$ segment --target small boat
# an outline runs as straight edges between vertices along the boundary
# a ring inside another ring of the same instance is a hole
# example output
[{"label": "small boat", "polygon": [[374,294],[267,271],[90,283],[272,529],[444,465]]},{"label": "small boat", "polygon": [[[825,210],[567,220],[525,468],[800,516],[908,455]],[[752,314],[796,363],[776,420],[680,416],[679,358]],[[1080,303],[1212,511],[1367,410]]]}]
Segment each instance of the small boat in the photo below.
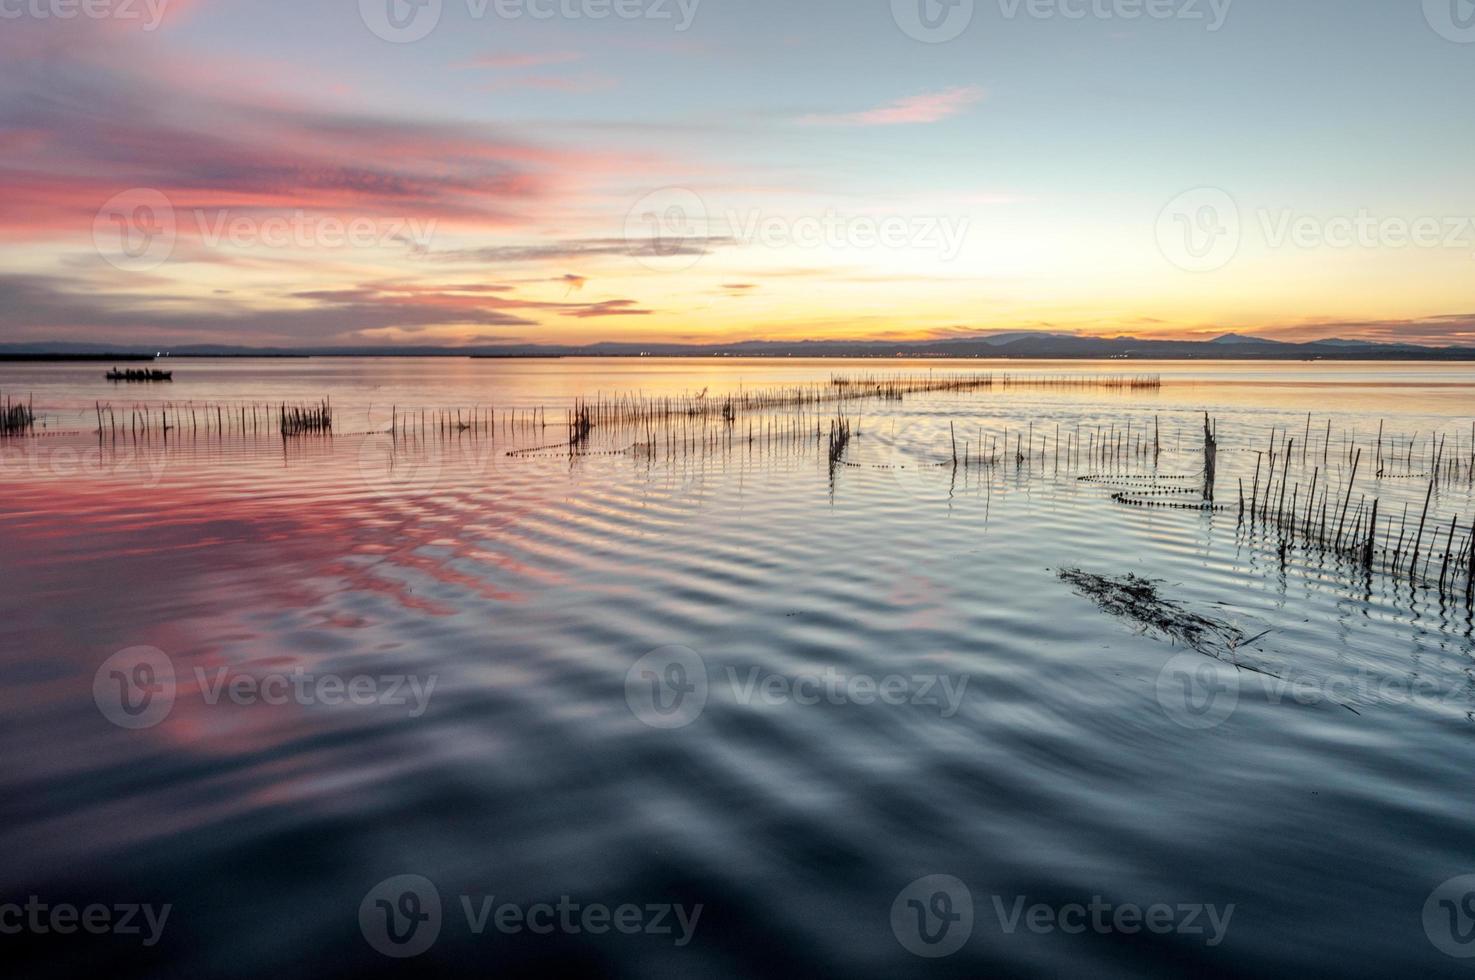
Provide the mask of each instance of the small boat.
[{"label": "small boat", "polygon": [[115,382],[172,382],[172,371],[165,371],[154,369],[125,369],[120,371],[116,367],[107,372],[106,379]]}]

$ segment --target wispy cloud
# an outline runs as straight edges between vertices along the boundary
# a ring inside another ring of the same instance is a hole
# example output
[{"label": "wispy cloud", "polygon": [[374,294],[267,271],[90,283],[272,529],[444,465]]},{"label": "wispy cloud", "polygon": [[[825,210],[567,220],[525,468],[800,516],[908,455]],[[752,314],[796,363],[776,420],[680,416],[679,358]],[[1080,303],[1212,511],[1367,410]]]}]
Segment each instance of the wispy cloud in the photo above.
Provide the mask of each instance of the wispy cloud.
[{"label": "wispy cloud", "polygon": [[812,114],[801,117],[800,122],[807,125],[848,126],[883,126],[929,124],[955,116],[968,107],[982,100],[986,94],[980,86],[959,86],[936,92],[901,98],[874,108],[857,112],[833,114]]},{"label": "wispy cloud", "polygon": [[489,91],[516,89],[584,94],[610,89],[618,85],[618,80],[610,76],[590,74],[578,75],[528,75],[502,79],[488,83],[483,88]]},{"label": "wispy cloud", "polygon": [[562,315],[583,319],[616,316],[642,316],[651,315],[651,310],[637,307],[634,300],[623,299],[600,302],[586,306],[581,306],[567,311]]},{"label": "wispy cloud", "polygon": [[650,257],[691,256],[704,256],[716,249],[736,244],[736,239],[729,236],[692,236],[673,241],[657,241],[649,239],[597,238],[563,241],[541,244],[493,246],[432,252],[428,257],[435,260],[461,262],[518,263],[558,260],[584,259],[599,256]]},{"label": "wispy cloud", "polygon": [[84,284],[52,276],[0,274],[0,338],[10,341],[66,339],[115,342],[214,341],[293,345],[315,342],[355,343],[428,329],[459,328],[464,336],[500,336],[505,328],[539,327],[541,317],[557,316],[584,319],[652,315],[632,298],[607,299],[596,302],[550,302],[518,298],[505,284],[386,281],[356,283],[341,287],[302,290],[244,302],[181,296],[164,285],[159,292],[111,289],[103,282]]},{"label": "wispy cloud", "polygon": [[549,52],[532,52],[509,54],[492,54],[477,57],[452,65],[457,68],[477,68],[495,70],[522,70],[558,64],[564,64],[581,60],[584,56],[579,52],[566,50]]}]

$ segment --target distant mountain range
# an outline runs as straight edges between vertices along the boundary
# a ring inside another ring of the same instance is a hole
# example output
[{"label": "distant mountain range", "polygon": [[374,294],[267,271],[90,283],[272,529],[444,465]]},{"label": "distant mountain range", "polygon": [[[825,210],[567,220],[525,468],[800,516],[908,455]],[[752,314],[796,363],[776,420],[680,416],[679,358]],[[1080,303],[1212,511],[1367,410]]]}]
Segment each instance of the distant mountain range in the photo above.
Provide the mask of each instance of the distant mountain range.
[{"label": "distant mountain range", "polygon": [[959,358],[1172,360],[1475,360],[1475,348],[1379,343],[1334,338],[1302,343],[1283,342],[1231,333],[1206,341],[1152,340],[1128,337],[1102,338],[1040,332],[1014,332],[963,338],[917,341],[817,340],[805,341],[750,341],[720,344],[687,344],[604,342],[581,346],[506,344],[453,347],[420,346],[412,347],[336,346],[277,348],[193,344],[170,347],[84,343],[0,344],[0,358],[12,360],[151,355],[219,357],[379,356],[534,357],[821,357],[872,358],[914,357]]}]

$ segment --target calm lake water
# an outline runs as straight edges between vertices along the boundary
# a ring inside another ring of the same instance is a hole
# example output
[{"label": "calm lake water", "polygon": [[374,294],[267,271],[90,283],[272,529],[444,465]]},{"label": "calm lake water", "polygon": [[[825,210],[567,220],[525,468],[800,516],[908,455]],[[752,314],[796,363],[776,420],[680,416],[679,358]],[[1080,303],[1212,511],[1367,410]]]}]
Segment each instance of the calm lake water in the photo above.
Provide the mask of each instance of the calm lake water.
[{"label": "calm lake water", "polygon": [[[634,976],[1323,975],[1468,975],[1474,953],[1475,764],[1475,631],[1459,565],[1471,530],[1475,365],[683,360],[174,360],[171,385],[109,385],[95,364],[0,365],[0,394],[34,398],[37,433],[0,441],[0,753],[0,944],[17,975],[242,976],[568,973]],[[636,427],[600,426],[571,454],[565,412],[579,396],[720,397],[861,375],[941,376],[993,371],[995,385]],[[1197,652],[1129,616],[1111,614],[1058,576],[1075,568],[1100,576],[1142,575],[1182,611],[1226,624],[1241,640]],[[1263,504],[1272,444],[1292,494],[1275,509],[1350,529],[1379,501],[1372,568],[1240,511],[1240,493]],[[282,438],[262,406],[331,401],[334,435]],[[1161,374],[1160,388],[1017,384],[1029,376]],[[1201,506],[1205,412],[1218,425],[1217,510]],[[1424,517],[1416,575],[1384,568],[1400,537]],[[827,434],[842,412],[856,433],[832,466]],[[64,933],[68,906],[97,926]]]}]

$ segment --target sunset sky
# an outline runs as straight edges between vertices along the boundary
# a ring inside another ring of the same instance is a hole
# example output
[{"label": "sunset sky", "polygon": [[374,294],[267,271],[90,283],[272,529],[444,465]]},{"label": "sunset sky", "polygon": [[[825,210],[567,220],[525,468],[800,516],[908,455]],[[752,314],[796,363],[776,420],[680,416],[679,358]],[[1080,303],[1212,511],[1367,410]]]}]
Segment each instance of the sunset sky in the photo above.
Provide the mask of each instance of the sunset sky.
[{"label": "sunset sky", "polygon": [[1022,329],[1185,338],[1233,331],[1295,340],[1332,336],[1475,344],[1475,121],[1475,20],[1468,0],[959,0],[918,20],[918,0],[332,0],[89,0],[0,0],[0,342],[76,341],[282,345],[935,337]]}]

